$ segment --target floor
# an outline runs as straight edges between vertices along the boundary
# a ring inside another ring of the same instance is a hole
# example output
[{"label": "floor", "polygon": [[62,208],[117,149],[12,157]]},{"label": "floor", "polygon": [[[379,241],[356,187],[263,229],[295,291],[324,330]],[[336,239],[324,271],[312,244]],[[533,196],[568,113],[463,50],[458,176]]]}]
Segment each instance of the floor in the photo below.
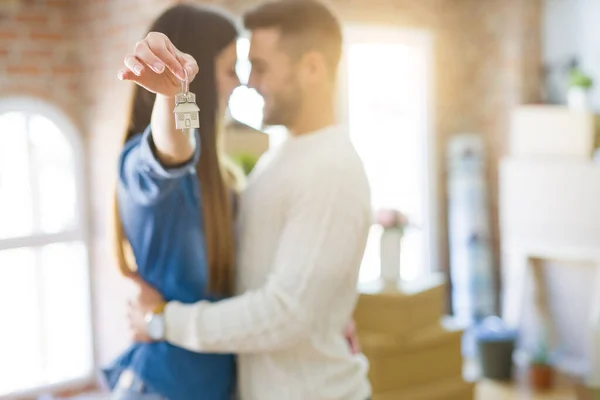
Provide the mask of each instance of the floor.
[{"label": "floor", "polygon": [[553,389],[546,392],[535,392],[528,388],[527,381],[527,373],[524,367],[515,367],[513,382],[509,383],[503,383],[482,379],[480,381],[481,373],[478,366],[478,363],[473,360],[466,360],[465,365],[465,379],[469,381],[478,381],[475,400],[600,400],[600,391],[594,395],[590,394],[588,390],[581,385],[581,380],[558,372],[555,373],[554,380]]},{"label": "floor", "polygon": [[[483,381],[477,385],[476,392],[476,400],[600,400],[600,396],[596,398],[590,397],[577,397],[574,389],[566,387],[560,387],[547,393],[542,393],[534,394],[530,391],[524,388],[515,388],[514,386],[495,383],[487,381]],[[81,397],[76,398],[79,400],[107,400],[106,395],[99,394]]]},{"label": "floor", "polygon": [[522,386],[516,387],[512,385],[501,384],[485,381],[478,384],[476,391],[476,399],[479,400],[574,400],[587,399],[583,397],[578,398],[574,388],[565,385],[557,388],[545,393],[534,393]]}]

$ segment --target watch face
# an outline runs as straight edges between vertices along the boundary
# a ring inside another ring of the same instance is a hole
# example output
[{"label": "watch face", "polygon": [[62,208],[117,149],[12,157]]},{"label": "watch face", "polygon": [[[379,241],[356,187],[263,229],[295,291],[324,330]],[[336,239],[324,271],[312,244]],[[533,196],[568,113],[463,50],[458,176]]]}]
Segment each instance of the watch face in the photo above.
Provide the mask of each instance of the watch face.
[{"label": "watch face", "polygon": [[148,335],[151,339],[156,340],[162,340],[164,337],[164,319],[161,313],[160,315],[150,313],[146,317],[146,327]]}]

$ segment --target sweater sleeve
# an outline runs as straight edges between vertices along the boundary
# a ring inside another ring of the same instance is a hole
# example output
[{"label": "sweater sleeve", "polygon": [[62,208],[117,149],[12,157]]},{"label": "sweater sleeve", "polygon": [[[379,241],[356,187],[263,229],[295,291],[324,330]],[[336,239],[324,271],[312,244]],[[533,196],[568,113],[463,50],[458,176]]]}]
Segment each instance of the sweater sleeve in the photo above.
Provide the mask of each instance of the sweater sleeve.
[{"label": "sweater sleeve", "polygon": [[293,198],[271,270],[271,274],[263,287],[236,297],[215,303],[203,302],[193,304],[169,303],[165,309],[166,339],[172,344],[199,352],[224,352],[249,353],[275,350],[288,347],[307,337],[319,325],[319,321],[331,321],[327,305],[341,298],[355,299],[356,284],[361,257],[366,243],[370,222],[370,206],[363,196],[357,196],[350,178],[340,170],[332,174],[320,174]]},{"label": "sweater sleeve", "polygon": [[143,204],[152,204],[158,202],[164,195],[177,186],[175,180],[189,173],[195,166],[200,156],[199,135],[196,129],[191,139],[196,143],[194,154],[190,160],[176,167],[167,168],[161,164],[155,153],[150,124],[140,137],[132,139],[126,144],[119,160],[119,179],[120,189],[125,191],[134,201]]}]

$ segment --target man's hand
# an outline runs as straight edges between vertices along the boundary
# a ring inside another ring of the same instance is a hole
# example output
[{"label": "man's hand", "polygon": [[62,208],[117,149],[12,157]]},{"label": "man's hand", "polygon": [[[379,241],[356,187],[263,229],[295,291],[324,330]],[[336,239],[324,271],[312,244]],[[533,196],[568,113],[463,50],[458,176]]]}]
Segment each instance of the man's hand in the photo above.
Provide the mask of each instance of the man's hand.
[{"label": "man's hand", "polygon": [[161,313],[165,305],[164,299],[159,292],[142,279],[138,277],[133,279],[139,289],[137,297],[128,303],[128,318],[132,339],[138,342],[151,342],[152,340],[148,335],[146,327],[145,316],[149,313]]},{"label": "man's hand", "polygon": [[356,325],[353,319],[346,327],[344,331],[344,336],[348,342],[351,350],[352,354],[359,354],[361,351],[360,345],[358,337],[356,330]]}]

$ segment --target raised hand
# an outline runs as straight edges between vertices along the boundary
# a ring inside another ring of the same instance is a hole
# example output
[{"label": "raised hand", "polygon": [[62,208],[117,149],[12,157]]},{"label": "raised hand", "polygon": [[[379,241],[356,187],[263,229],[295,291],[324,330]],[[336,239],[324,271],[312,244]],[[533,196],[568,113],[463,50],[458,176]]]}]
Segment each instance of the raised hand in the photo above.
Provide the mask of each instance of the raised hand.
[{"label": "raised hand", "polygon": [[173,98],[181,89],[181,82],[185,80],[184,67],[187,72],[188,83],[193,80],[198,72],[198,65],[193,57],[178,50],[165,34],[154,32],[150,32],[144,39],[136,43],[133,53],[126,56],[124,60],[125,67],[120,70],[118,74],[119,79],[132,81],[145,88],[151,92]]}]

